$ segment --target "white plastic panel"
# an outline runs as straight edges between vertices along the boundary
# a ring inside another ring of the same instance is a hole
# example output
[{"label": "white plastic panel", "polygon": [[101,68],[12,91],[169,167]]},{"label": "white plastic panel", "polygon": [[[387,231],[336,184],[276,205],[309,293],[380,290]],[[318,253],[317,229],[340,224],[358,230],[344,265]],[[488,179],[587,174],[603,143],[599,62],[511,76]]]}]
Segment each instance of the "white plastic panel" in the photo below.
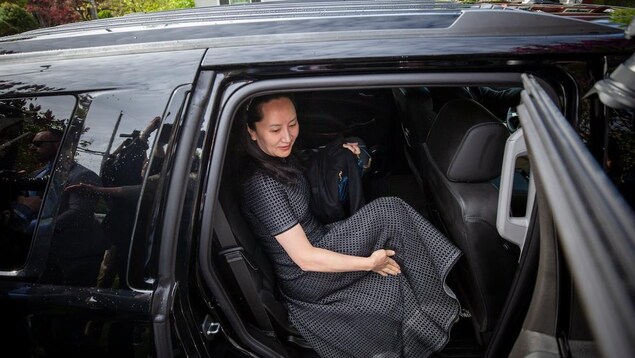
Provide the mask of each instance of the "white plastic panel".
[{"label": "white plastic panel", "polygon": [[515,171],[515,167],[517,158],[527,155],[527,148],[524,140],[522,128],[516,131],[508,138],[505,149],[501,174],[497,216],[497,229],[501,237],[519,246],[522,250],[530,219],[535,198],[535,188],[533,176],[534,175],[530,174],[528,190],[527,204],[524,217],[511,217],[511,204]]}]

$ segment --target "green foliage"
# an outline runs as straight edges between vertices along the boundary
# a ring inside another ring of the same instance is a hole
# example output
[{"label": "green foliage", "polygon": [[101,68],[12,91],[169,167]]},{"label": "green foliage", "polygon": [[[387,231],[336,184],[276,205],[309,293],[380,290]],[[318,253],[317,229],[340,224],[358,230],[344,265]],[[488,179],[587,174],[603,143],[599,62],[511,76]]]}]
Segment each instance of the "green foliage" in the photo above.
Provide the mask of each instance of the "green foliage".
[{"label": "green foliage", "polygon": [[611,14],[611,21],[612,21],[619,24],[628,25],[630,24],[632,20],[635,16],[635,8],[616,8]]},{"label": "green foliage", "polygon": [[8,3],[13,4],[20,6],[22,8],[26,8],[26,6],[28,2],[28,0],[5,0],[1,2],[6,3],[4,2]]},{"label": "green foliage", "polygon": [[101,19],[106,18],[110,18],[114,17],[111,10],[107,10],[108,9],[104,10],[100,10],[98,13],[98,18]]},{"label": "green foliage", "polygon": [[38,28],[38,23],[35,17],[18,5],[6,2],[0,4],[0,36],[11,35]]},{"label": "green foliage", "polygon": [[189,8],[195,7],[194,0],[110,0],[109,2],[102,5],[102,8],[108,8],[114,16],[121,16],[129,13],[142,12],[151,12],[176,9]]}]

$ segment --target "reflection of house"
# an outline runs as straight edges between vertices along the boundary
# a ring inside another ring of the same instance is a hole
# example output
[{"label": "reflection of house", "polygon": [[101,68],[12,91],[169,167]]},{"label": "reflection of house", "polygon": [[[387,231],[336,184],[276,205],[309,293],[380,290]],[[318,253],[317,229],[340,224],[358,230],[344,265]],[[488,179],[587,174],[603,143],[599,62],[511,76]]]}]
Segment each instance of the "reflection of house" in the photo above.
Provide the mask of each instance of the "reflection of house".
[{"label": "reflection of house", "polygon": [[535,12],[545,12],[557,15],[574,17],[580,19],[597,21],[609,19],[613,7],[605,5],[596,5],[588,3],[590,0],[521,0],[495,1],[482,0],[471,6],[490,9],[516,9]]}]

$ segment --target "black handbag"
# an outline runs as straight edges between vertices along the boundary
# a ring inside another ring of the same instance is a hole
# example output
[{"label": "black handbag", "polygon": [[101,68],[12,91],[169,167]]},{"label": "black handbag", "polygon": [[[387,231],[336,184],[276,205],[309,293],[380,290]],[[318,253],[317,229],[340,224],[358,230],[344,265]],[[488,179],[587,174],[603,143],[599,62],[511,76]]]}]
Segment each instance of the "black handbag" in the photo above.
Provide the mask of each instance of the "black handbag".
[{"label": "black handbag", "polygon": [[[348,137],[334,140],[314,154],[306,168],[305,174],[310,184],[311,190],[311,201],[310,206],[311,210],[318,220],[325,224],[344,219],[358,211],[365,203],[362,178],[363,173],[370,167],[371,158],[362,140],[355,137]],[[359,143],[361,153],[358,157],[348,149],[343,147],[343,143],[354,142]]]}]

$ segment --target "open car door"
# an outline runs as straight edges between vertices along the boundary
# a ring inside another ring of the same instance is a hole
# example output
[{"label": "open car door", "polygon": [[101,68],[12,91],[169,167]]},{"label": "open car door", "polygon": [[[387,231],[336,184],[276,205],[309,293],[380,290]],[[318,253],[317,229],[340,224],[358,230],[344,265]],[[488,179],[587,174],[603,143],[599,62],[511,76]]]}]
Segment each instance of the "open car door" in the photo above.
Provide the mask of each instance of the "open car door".
[{"label": "open car door", "polygon": [[[511,353],[512,357],[541,356],[576,356],[583,351],[594,351],[598,356],[613,357],[634,357],[635,351],[635,215],[583,143],[581,139],[533,76],[523,75],[524,90],[518,112],[535,180],[537,209],[540,226],[540,258],[536,283],[530,306],[521,331]],[[585,317],[577,320],[590,328],[588,339],[572,338],[570,331],[576,328],[576,311]],[[571,295],[579,298],[579,304],[572,304]]]}]

